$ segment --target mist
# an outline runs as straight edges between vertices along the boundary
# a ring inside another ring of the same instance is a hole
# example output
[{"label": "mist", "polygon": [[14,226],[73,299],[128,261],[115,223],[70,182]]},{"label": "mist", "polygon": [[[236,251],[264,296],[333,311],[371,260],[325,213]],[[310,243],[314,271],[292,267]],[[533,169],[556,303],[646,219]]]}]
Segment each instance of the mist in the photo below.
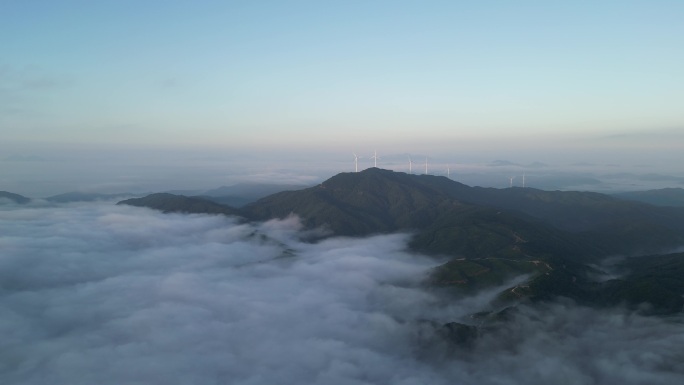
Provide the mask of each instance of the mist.
[{"label": "mist", "polygon": [[[335,147],[273,148],[190,146],[161,147],[137,145],[22,145],[10,143],[0,143],[0,189],[34,198],[42,198],[73,191],[104,193],[147,193],[176,190],[202,191],[239,183],[258,183],[315,185],[341,172],[355,171],[353,151],[360,155],[359,170],[375,166],[371,156],[377,150],[379,158],[378,167],[408,173],[408,154],[413,157],[413,173],[424,173],[423,161],[428,157],[430,174],[446,176],[449,172],[451,179],[470,185],[502,188],[509,187],[509,178],[515,175],[514,186],[521,186],[522,174],[526,175],[526,186],[550,190],[574,190],[608,192],[630,191],[684,186],[684,171],[679,160],[681,149],[647,151],[596,149],[580,146],[569,149],[543,145],[533,149],[514,145],[503,139],[493,144],[491,140],[475,143],[445,140],[441,146],[421,145],[413,142],[396,144],[356,142],[347,144],[335,142]],[[498,160],[506,161],[505,165],[491,165]]]},{"label": "mist", "polygon": [[680,384],[684,378],[684,329],[681,318],[648,318],[616,309],[602,311],[576,306],[567,300],[539,307],[520,307],[509,322],[487,332],[470,348],[448,345],[437,331],[440,324],[453,321],[469,322],[469,314],[485,309],[497,290],[486,291],[471,297],[456,299],[423,287],[422,280],[439,261],[406,251],[408,234],[392,234],[359,239],[333,238],[314,244],[300,241],[303,231],[296,217],[254,224],[240,223],[237,219],[221,216],[168,214],[105,202],[53,205],[38,202],[27,206],[0,206],[0,332],[0,383],[7,384],[478,384]]}]

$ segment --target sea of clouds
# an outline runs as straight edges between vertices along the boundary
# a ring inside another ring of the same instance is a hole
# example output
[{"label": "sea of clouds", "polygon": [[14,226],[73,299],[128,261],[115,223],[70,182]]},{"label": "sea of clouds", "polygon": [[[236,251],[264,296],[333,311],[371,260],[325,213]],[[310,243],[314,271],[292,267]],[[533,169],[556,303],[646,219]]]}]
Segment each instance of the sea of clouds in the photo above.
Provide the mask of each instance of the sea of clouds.
[{"label": "sea of clouds", "polygon": [[578,307],[564,301],[536,308],[522,307],[513,320],[499,329],[485,334],[471,349],[448,348],[433,326],[464,319],[485,307],[496,291],[458,299],[424,288],[421,281],[439,261],[405,251],[409,235],[396,234],[357,239],[333,238],[314,244],[301,241],[302,231],[296,217],[250,225],[224,216],[168,214],[105,202],[53,205],[38,202],[27,206],[0,205],[0,366],[0,384],[251,384],[481,384],[684,384],[684,327],[680,319],[648,318],[616,310],[602,311]]}]

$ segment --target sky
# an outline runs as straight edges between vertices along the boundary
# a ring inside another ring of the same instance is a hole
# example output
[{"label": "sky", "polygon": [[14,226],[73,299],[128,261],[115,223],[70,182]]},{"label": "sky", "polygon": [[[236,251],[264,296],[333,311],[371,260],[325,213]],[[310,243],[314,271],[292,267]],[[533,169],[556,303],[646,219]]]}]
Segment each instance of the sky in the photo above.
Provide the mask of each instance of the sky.
[{"label": "sky", "polygon": [[[19,169],[24,176],[33,173],[21,160],[72,161],[94,165],[132,161],[143,168],[151,158],[189,162],[196,157],[212,157],[236,164],[230,156],[266,162],[254,172],[274,171],[280,165],[328,161],[328,170],[349,171],[351,152],[364,153],[366,160],[375,149],[384,155],[410,153],[438,157],[453,163],[482,162],[496,159],[568,163],[589,160],[603,163],[672,165],[684,147],[684,116],[680,101],[684,99],[684,4],[680,1],[426,1],[111,1],[4,1],[0,2],[0,159],[16,163],[0,166],[6,176]],[[0,179],[0,189],[12,188],[41,195],[41,191],[26,184],[50,176],[48,168],[40,168],[30,180]],[[122,165],[109,179],[128,177]],[[183,168],[183,177],[192,177],[191,168]],[[58,190],[45,187],[42,195]]]},{"label": "sky", "polygon": [[296,218],[249,224],[224,216],[172,214],[106,202],[49,205],[39,201],[24,205],[0,205],[0,248],[10,251],[0,256],[0,383],[7,384],[43,385],[130,384],[284,384],[365,385],[369,384],[436,385],[566,384],[579,385],[645,384],[680,385],[684,376],[682,317],[645,317],[618,309],[588,309],[562,301],[535,308],[521,307],[504,326],[485,332],[469,350],[446,346],[436,328],[443,323],[468,320],[471,313],[487,308],[500,288],[456,299],[422,287],[419,282],[441,261],[406,251],[409,234],[389,234],[364,238],[330,238],[315,244],[301,242],[302,227]]}]

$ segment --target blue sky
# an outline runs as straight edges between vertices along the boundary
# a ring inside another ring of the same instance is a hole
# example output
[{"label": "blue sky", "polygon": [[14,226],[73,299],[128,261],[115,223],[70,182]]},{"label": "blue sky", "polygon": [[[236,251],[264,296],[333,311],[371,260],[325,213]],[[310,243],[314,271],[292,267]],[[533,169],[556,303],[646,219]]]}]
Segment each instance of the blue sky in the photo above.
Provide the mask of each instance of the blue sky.
[{"label": "blue sky", "polygon": [[52,147],[181,148],[252,151],[317,149],[329,152],[371,151],[378,146],[383,152],[496,151],[511,147],[547,149],[550,154],[565,149],[602,151],[639,148],[681,150],[675,139],[682,139],[684,86],[684,1],[110,1],[4,1],[0,3],[0,121],[3,154],[40,152]]}]

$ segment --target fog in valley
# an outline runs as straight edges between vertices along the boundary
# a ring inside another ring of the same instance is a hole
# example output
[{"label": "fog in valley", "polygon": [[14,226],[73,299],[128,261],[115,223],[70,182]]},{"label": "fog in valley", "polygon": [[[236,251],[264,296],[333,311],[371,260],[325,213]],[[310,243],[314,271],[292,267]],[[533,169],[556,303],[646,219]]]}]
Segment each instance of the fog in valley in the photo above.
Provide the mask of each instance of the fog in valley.
[{"label": "fog in valley", "polygon": [[10,384],[326,384],[680,384],[684,374],[684,338],[682,318],[644,317],[617,309],[599,310],[581,307],[562,300],[539,307],[521,307],[511,321],[484,335],[471,347],[450,345],[438,333],[439,325],[453,321],[471,323],[470,314],[487,308],[495,289],[460,299],[422,286],[423,278],[442,261],[405,251],[410,234],[389,234],[360,239],[331,238],[315,243],[303,242],[308,236],[295,217],[250,225],[225,216],[170,214],[104,202],[56,205],[37,200],[22,206],[7,204],[0,206],[0,314],[0,383]]}]

